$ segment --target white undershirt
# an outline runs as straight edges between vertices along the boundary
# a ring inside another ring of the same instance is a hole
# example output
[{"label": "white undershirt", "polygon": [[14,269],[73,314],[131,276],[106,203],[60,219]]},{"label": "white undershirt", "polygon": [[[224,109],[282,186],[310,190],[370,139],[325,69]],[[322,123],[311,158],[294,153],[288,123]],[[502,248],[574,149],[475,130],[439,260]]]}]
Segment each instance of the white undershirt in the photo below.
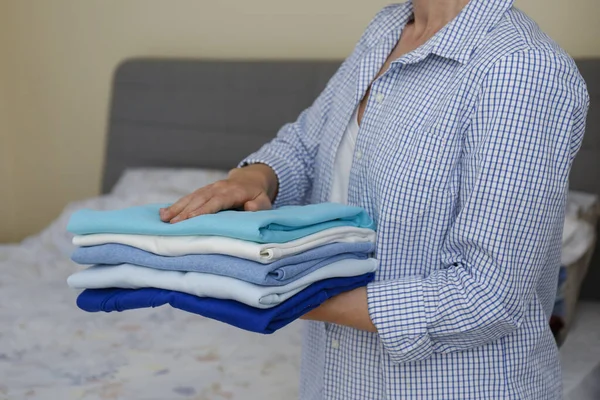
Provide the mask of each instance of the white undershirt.
[{"label": "white undershirt", "polygon": [[358,121],[358,106],[349,123],[338,148],[336,154],[333,173],[333,177],[329,201],[338,203],[347,204],[348,200],[348,192],[350,175],[359,128]]}]

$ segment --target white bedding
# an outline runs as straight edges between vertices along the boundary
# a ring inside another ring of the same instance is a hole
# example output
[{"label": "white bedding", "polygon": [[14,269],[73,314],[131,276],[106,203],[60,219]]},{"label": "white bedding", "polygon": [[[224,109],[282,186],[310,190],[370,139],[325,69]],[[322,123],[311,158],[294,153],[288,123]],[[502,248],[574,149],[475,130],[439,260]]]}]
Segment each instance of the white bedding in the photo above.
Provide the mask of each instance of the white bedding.
[{"label": "white bedding", "polygon": [[[296,397],[300,342],[300,321],[271,336],[262,336],[242,331],[226,325],[166,307],[125,313],[91,314],[79,310],[75,304],[76,292],[66,286],[66,277],[80,268],[68,259],[72,249],[71,236],[64,231],[71,212],[79,208],[112,209],[150,202],[173,201],[181,193],[164,189],[154,192],[137,187],[134,181],[125,192],[71,204],[53,224],[39,234],[26,240],[21,245],[0,245],[0,400],[33,399],[56,400],[79,399],[158,400],[181,399],[287,399]],[[195,184],[203,184],[202,177],[190,172]],[[215,174],[209,174],[206,179],[214,179]],[[142,174],[149,179],[154,175]],[[145,185],[148,179],[139,181]]]},{"label": "white bedding", "polygon": [[[222,399],[292,399],[297,397],[297,378],[299,363],[301,322],[297,322],[273,335],[263,336],[242,331],[226,325],[166,307],[125,313],[91,314],[79,310],[75,304],[76,292],[66,286],[66,277],[80,268],[68,259],[72,250],[71,237],[65,230],[69,215],[78,208],[113,209],[152,202],[170,202],[189,190],[225,176],[223,172],[142,170],[130,172],[123,177],[112,194],[69,205],[58,219],[40,234],[29,238],[20,245],[0,245],[0,400],[11,399],[82,399],[144,400],[195,399],[199,400]],[[570,232],[564,240],[581,242]]]}]

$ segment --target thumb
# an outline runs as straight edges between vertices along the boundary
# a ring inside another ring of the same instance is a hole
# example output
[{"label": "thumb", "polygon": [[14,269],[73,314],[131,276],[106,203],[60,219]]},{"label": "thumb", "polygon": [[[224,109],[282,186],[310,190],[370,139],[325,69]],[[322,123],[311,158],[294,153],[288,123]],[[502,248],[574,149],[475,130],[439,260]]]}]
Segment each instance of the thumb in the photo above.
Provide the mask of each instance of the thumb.
[{"label": "thumb", "polygon": [[268,210],[272,208],[271,202],[267,194],[263,193],[256,198],[252,200],[245,203],[244,208],[245,211],[253,211]]}]

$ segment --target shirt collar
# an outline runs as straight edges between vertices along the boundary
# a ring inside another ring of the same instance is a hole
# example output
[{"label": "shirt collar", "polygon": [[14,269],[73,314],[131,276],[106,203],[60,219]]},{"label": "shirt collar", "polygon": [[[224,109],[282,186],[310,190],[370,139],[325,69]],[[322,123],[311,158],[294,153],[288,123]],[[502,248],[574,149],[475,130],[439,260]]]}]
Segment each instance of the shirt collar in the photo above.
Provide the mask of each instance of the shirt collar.
[{"label": "shirt collar", "polygon": [[[505,13],[513,6],[514,0],[471,0],[456,18],[450,22],[428,41],[413,52],[417,59],[425,58],[429,54],[435,54],[441,57],[457,61],[463,64],[467,62],[471,55],[485,35],[497,24]],[[399,35],[404,27],[413,17],[413,7],[412,0],[402,4],[391,13],[385,23],[389,27],[393,27],[392,31]]]}]

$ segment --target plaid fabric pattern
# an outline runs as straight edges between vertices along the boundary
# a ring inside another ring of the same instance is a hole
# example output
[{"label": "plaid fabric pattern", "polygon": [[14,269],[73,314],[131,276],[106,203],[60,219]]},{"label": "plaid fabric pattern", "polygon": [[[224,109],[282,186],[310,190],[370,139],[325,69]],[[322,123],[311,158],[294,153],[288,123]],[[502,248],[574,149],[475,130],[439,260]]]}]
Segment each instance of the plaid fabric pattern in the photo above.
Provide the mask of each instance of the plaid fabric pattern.
[{"label": "plaid fabric pattern", "polygon": [[349,120],[368,87],[373,85],[358,137],[350,176],[349,203],[364,207],[378,224],[377,257],[380,267],[375,281],[368,286],[369,313],[379,332],[374,334],[332,324],[309,322],[305,326],[301,382],[301,399],[463,399],[562,399],[561,377],[557,348],[548,324],[555,298],[560,259],[562,229],[570,166],[581,144],[589,100],[585,84],[571,58],[508,0],[472,0],[460,15],[424,45],[394,61],[386,73],[373,81],[412,15],[411,2],[386,7],[376,16],[354,50],[313,105],[301,114],[298,120],[283,127],[277,137],[243,162],[270,164],[281,182],[275,205],[316,203],[328,200],[336,151]]}]

